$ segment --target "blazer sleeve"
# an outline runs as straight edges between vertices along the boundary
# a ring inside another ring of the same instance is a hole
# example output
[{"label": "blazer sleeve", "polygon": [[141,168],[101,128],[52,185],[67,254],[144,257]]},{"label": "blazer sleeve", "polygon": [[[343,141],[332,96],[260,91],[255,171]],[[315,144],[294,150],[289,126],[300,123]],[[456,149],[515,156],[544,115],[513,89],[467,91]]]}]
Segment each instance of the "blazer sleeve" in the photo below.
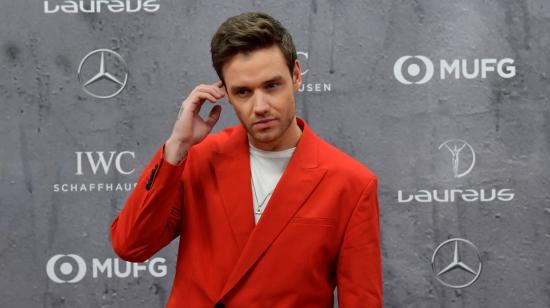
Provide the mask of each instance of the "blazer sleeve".
[{"label": "blazer sleeve", "polygon": [[132,262],[144,262],[179,235],[181,219],[181,209],[183,205],[182,181],[181,183],[182,174],[188,159],[187,155],[178,165],[174,165],[165,160],[163,155],[164,145],[157,151],[140,176],[136,187],[130,195],[121,211],[111,224],[110,233],[113,250],[123,259]]},{"label": "blazer sleeve", "polygon": [[346,308],[360,307],[377,308],[382,308],[382,273],[380,245],[379,211],[377,193],[377,179],[375,178],[366,186],[361,195],[348,223],[340,251],[338,255],[336,272],[339,307]]}]

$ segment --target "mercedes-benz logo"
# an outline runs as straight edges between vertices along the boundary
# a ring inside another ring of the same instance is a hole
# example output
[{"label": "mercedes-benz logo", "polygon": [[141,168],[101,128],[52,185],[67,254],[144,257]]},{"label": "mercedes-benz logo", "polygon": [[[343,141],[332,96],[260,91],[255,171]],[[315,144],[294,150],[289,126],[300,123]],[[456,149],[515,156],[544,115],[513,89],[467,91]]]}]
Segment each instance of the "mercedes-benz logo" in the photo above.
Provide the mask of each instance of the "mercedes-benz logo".
[{"label": "mercedes-benz logo", "polygon": [[458,289],[467,287],[472,284],[478,279],[482,269],[482,262],[481,257],[477,248],[473,243],[465,239],[459,238],[452,238],[441,243],[435,250],[431,260],[433,273],[439,282],[448,287]]},{"label": "mercedes-benz logo", "polygon": [[[452,170],[455,178],[460,178],[465,176],[470,173],[474,166],[476,157],[475,152],[471,145],[465,141],[460,139],[451,139],[442,143],[438,148],[440,150],[444,147],[450,152],[452,157],[451,160]],[[461,163],[460,154],[463,153],[462,157],[466,156],[463,161],[469,160],[470,162],[467,168],[460,168]],[[467,148],[467,151],[462,151]]]},{"label": "mercedes-benz logo", "polygon": [[126,63],[120,55],[114,51],[107,49],[97,49],[87,54],[82,60],[78,68],[78,80],[83,90],[88,94],[97,98],[110,98],[119,94],[125,87],[128,77],[128,71]]}]

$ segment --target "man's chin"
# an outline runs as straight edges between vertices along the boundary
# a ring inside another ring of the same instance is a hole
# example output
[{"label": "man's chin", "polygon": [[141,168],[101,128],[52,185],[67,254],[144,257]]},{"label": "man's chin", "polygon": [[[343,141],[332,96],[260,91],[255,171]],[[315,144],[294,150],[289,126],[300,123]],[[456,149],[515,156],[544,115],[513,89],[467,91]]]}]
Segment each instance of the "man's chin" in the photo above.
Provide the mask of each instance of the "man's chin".
[{"label": "man's chin", "polygon": [[278,136],[277,136],[276,132],[272,131],[267,132],[267,131],[262,132],[254,131],[250,132],[249,130],[249,134],[254,140],[255,141],[261,143],[269,143],[276,140]]}]

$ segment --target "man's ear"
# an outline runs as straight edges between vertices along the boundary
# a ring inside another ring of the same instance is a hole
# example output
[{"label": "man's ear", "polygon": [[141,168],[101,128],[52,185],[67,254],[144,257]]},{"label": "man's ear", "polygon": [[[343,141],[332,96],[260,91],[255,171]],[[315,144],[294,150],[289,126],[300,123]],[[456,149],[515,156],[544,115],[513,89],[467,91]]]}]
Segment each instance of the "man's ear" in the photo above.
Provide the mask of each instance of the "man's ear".
[{"label": "man's ear", "polygon": [[293,76],[293,87],[295,92],[299,90],[300,87],[302,82],[301,73],[301,67],[300,63],[298,59],[296,59],[294,65]]},{"label": "man's ear", "polygon": [[225,95],[225,97],[229,103],[230,104],[232,105],[232,103],[230,99],[229,94],[227,90],[226,85],[224,80],[222,80],[222,84],[223,84],[222,90],[224,91]]}]

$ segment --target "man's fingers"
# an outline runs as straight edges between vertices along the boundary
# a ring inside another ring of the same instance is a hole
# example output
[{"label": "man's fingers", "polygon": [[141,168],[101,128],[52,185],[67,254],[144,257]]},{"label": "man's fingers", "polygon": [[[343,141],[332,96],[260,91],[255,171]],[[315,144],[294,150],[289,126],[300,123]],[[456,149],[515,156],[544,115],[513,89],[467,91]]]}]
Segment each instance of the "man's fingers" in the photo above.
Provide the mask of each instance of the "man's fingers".
[{"label": "man's fingers", "polygon": [[195,87],[188,98],[184,101],[183,101],[178,114],[178,120],[184,111],[192,112],[193,114],[197,114],[206,100],[214,104],[216,104],[219,99],[223,98],[226,94],[225,90],[221,81],[219,81],[212,84],[202,84]]},{"label": "man's fingers", "polygon": [[218,81],[212,84],[212,86],[216,87],[217,88],[223,88],[223,83],[220,79],[220,81]]},{"label": "man's fingers", "polygon": [[205,100],[207,100],[212,103],[216,103],[218,99],[213,95],[211,93],[199,91],[196,94],[196,99],[195,97],[194,103],[197,105],[201,105],[203,104]]},{"label": "man's fingers", "polygon": [[207,100],[213,103],[217,103],[217,98],[210,94],[210,93],[198,91],[192,95],[195,96],[189,100],[186,100],[183,104],[183,108],[191,112],[198,113],[204,102]]},{"label": "man's fingers", "polygon": [[202,85],[196,88],[197,93],[198,92],[204,92],[209,93],[219,99],[223,98],[225,96],[225,92],[220,88],[215,86],[209,85]]},{"label": "man's fingers", "polygon": [[211,128],[216,124],[220,117],[222,108],[221,105],[215,105],[210,112],[208,117],[206,120],[206,124]]}]

